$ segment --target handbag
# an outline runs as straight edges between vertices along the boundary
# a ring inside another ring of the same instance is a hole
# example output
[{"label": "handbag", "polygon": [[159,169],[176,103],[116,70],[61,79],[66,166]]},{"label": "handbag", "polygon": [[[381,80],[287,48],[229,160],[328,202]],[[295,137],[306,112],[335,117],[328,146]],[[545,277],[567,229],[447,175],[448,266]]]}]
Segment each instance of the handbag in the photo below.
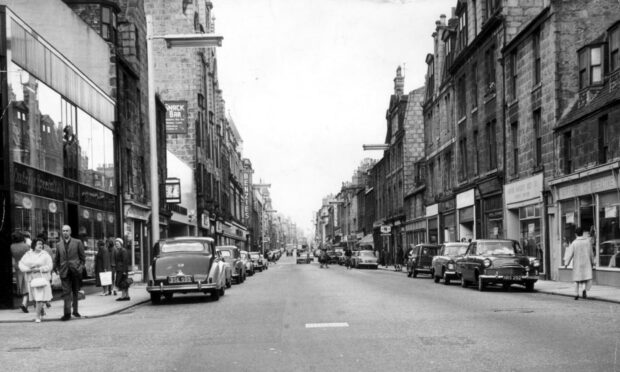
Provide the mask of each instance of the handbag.
[{"label": "handbag", "polygon": [[100,272],[99,275],[101,286],[107,286],[112,284],[112,273],[111,271],[108,271],[104,272]]},{"label": "handbag", "polygon": [[32,278],[30,281],[30,286],[33,288],[38,288],[46,286],[50,282],[45,278],[44,278],[42,273],[40,272],[38,272],[40,276],[38,277]]},{"label": "handbag", "polygon": [[53,289],[60,289],[62,288],[62,284],[61,280],[59,276],[56,272],[52,272],[51,281],[52,290]]}]

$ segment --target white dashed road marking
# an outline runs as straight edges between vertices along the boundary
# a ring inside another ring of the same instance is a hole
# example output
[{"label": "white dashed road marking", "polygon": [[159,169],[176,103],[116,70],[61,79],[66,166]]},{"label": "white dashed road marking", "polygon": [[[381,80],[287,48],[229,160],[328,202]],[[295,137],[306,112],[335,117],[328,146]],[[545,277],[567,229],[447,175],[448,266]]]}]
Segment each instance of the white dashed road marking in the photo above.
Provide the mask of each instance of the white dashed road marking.
[{"label": "white dashed road marking", "polygon": [[332,328],[345,327],[349,327],[349,324],[346,322],[341,322],[339,323],[306,323],[305,327],[308,328]]}]

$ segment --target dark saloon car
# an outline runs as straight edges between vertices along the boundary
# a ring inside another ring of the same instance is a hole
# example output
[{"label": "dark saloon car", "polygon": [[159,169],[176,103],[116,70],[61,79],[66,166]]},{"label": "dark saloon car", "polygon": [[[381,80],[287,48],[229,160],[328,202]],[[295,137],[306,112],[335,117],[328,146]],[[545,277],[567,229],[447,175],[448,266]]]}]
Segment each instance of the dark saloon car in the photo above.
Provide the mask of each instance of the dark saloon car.
[{"label": "dark saloon car", "polygon": [[230,269],[232,274],[232,278],[234,279],[237,284],[243,283],[246,278],[246,267],[244,262],[241,258],[240,249],[235,246],[217,246],[216,250],[221,258]]},{"label": "dark saloon car", "polygon": [[214,252],[214,242],[212,238],[204,237],[183,237],[160,240],[155,246],[156,256],[153,260],[149,270],[147,290],[150,294],[152,303],[156,304],[160,302],[162,295],[168,299],[172,297],[173,293],[209,293],[216,301],[225,292],[225,280],[223,264]]},{"label": "dark saloon car", "polygon": [[464,255],[456,259],[456,265],[457,273],[461,279],[461,284],[464,288],[471,283],[477,284],[478,290],[483,291],[488,284],[500,284],[507,289],[512,284],[521,284],[529,291],[533,290],[538,277],[541,262],[536,258],[525,256],[518,242],[513,240],[490,240],[482,239],[472,241]]},{"label": "dark saloon car", "polygon": [[260,272],[267,269],[266,260],[260,252],[250,252],[249,254],[252,261],[253,261],[255,270],[257,270]]},{"label": "dark saloon car", "polygon": [[415,278],[419,273],[432,274],[432,260],[434,256],[436,256],[440,246],[433,244],[419,244],[412,247],[405,258],[406,259],[407,275]]},{"label": "dark saloon car", "polygon": [[449,284],[452,279],[458,279],[458,275],[456,273],[455,258],[461,256],[466,252],[469,243],[449,242],[441,245],[441,246],[437,254],[432,260],[432,271],[435,283],[437,283],[442,279],[444,280],[444,284]]}]

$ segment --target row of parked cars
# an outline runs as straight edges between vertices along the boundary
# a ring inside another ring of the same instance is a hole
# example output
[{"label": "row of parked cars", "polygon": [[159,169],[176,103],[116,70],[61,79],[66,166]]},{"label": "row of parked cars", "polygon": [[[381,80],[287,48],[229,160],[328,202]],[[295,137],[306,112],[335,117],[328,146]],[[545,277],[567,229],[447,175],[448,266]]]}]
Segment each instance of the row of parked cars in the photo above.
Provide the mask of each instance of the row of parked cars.
[{"label": "row of parked cars", "polygon": [[437,284],[441,281],[445,284],[449,284],[453,280],[459,280],[463,288],[473,284],[482,292],[489,284],[501,284],[505,289],[514,284],[523,285],[528,291],[532,291],[536,282],[539,278],[540,260],[535,257],[526,256],[517,241],[497,239],[480,239],[465,243],[445,243],[441,245],[425,244],[420,244],[411,248],[406,255],[406,264],[408,276],[416,278],[419,273],[429,274]]},{"label": "row of parked cars", "polygon": [[214,240],[209,237],[181,237],[161,240],[154,247],[155,255],[148,273],[148,281],[146,289],[150,294],[152,304],[159,304],[163,296],[168,300],[172,298],[174,293],[200,293],[207,294],[217,300],[225,294],[225,290],[231,287],[233,283],[241,284],[250,276],[268,269],[268,261],[258,252],[248,252],[231,245],[215,246]]}]

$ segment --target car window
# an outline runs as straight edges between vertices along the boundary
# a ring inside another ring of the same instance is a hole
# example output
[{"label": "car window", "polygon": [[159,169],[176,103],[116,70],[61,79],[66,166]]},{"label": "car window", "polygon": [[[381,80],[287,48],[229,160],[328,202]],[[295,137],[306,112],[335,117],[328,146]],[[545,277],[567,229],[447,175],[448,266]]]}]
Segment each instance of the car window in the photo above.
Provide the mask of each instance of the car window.
[{"label": "car window", "polygon": [[464,254],[467,249],[467,245],[464,245],[460,246],[445,246],[443,249],[443,255],[455,256]]},{"label": "car window", "polygon": [[201,242],[165,242],[161,247],[161,253],[184,252],[210,252],[210,250],[204,246]]},{"label": "car window", "polygon": [[219,251],[221,256],[224,257],[231,257],[231,252],[227,250],[222,250],[220,251]]},{"label": "car window", "polygon": [[478,255],[515,255],[516,253],[514,245],[510,242],[485,242],[480,244],[478,248]]},{"label": "car window", "polygon": [[373,257],[375,256],[373,251],[361,251],[360,254],[360,256]]}]

